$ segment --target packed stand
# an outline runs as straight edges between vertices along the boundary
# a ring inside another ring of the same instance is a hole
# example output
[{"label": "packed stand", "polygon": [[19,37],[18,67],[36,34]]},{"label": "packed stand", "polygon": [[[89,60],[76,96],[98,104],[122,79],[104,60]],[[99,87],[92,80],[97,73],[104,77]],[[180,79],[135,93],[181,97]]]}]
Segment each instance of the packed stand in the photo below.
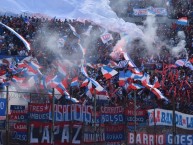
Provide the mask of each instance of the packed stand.
[{"label": "packed stand", "polygon": [[[58,69],[58,62],[60,59],[65,67],[66,73],[64,83],[65,88],[70,95],[78,100],[82,103],[92,103],[93,101],[92,95],[87,95],[87,87],[73,86],[71,84],[72,80],[77,77],[80,84],[86,79],[80,70],[82,60],[87,70],[88,75],[95,80],[107,91],[105,95],[111,98],[102,103],[98,100],[100,105],[110,105],[115,106],[122,105],[127,106],[132,108],[134,104],[133,98],[134,94],[133,89],[124,87],[119,84],[119,73],[107,80],[101,72],[101,66],[108,65],[118,72],[122,71],[127,72],[129,67],[120,68],[115,66],[124,59],[121,52],[117,53],[121,56],[117,59],[113,58],[109,55],[120,38],[120,34],[113,32],[109,32],[113,38],[106,43],[103,43],[100,36],[104,33],[107,33],[105,29],[87,21],[83,22],[79,22],[75,20],[67,20],[63,21],[56,19],[49,20],[42,18],[42,19],[31,17],[9,17],[1,16],[0,19],[3,23],[11,27],[24,37],[31,45],[32,50],[27,51],[22,43],[18,39],[3,28],[0,29],[1,35],[0,47],[2,54],[14,56],[33,56],[42,67],[40,69],[42,74],[37,76],[35,83],[37,87],[33,88],[33,91],[38,92],[46,91],[45,86],[41,85],[43,79],[48,80],[56,76]],[[193,90],[192,92],[193,81],[192,70],[186,67],[177,67],[174,65],[177,60],[186,57],[186,54],[175,57],[170,53],[170,47],[175,47],[179,41],[177,34],[178,29],[172,26],[160,25],[157,32],[166,42],[160,46],[158,41],[153,47],[160,49],[160,54],[148,55],[146,47],[140,39],[132,42],[130,56],[137,66],[142,72],[150,75],[150,82],[152,85],[156,77],[158,78],[160,85],[159,89],[168,100],[169,101],[158,100],[154,93],[152,93],[149,89],[145,88],[137,90],[137,109],[148,109],[158,107],[168,109],[172,109],[172,98],[174,95],[176,102],[176,109],[186,113],[192,113],[193,107],[192,102]],[[2,75],[6,74],[8,80],[12,80],[15,75],[18,77],[22,77],[22,75],[14,74],[13,71],[7,63],[1,66],[2,71]],[[187,42],[189,41],[192,31],[188,31],[188,27],[181,27],[179,28],[185,31]],[[187,44],[188,52],[188,57],[191,63],[192,61],[192,53],[190,44]],[[63,104],[68,103],[66,97],[62,97],[57,101]],[[128,83],[142,83],[138,80],[128,79]],[[63,61],[67,59],[68,61]]]}]

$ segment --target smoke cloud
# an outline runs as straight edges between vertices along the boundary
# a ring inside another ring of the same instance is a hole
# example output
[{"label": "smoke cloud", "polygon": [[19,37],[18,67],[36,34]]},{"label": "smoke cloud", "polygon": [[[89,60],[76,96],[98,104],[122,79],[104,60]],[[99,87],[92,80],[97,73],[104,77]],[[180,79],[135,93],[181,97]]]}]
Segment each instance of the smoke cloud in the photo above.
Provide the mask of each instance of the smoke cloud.
[{"label": "smoke cloud", "polygon": [[179,40],[179,42],[175,48],[174,46],[171,50],[172,55],[178,58],[183,58],[188,59],[188,56],[186,48],[185,49],[186,44],[185,37],[185,33],[182,31],[178,31],[177,36],[177,37]]}]

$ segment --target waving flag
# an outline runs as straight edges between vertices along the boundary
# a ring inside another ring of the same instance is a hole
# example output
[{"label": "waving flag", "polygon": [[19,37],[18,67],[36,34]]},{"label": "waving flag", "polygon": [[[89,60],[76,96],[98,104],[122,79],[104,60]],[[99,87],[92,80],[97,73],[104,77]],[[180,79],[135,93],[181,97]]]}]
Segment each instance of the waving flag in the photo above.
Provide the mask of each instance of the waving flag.
[{"label": "waving flag", "polygon": [[3,64],[8,66],[12,64],[13,59],[11,58],[6,58],[2,59],[2,62]]},{"label": "waving flag", "polygon": [[93,90],[92,83],[90,81],[87,86],[85,91],[87,96],[91,99],[92,99],[93,94]]},{"label": "waving flag", "polygon": [[24,83],[22,82],[26,79],[25,78],[21,78],[16,76],[13,76],[12,79],[13,82],[18,83]]},{"label": "waving flag", "polygon": [[40,84],[39,85],[40,89],[47,89],[46,80],[46,76],[45,78],[44,74],[40,80]]},{"label": "waving flag", "polygon": [[160,99],[169,100],[164,96],[163,96],[161,92],[156,88],[154,87],[157,85],[153,85],[155,86],[149,84],[149,75],[145,74],[147,75],[144,75],[142,82],[142,85],[146,87],[148,89],[153,93],[155,94],[158,99]]},{"label": "waving flag", "polygon": [[129,70],[128,69],[125,73],[125,78],[128,79],[129,78],[135,80],[141,80],[143,76],[140,74],[136,74],[132,72]]},{"label": "waving flag", "polygon": [[108,64],[108,66],[113,67],[111,68],[117,67],[118,64],[115,62],[111,60],[110,60]]},{"label": "waving flag", "polygon": [[185,66],[189,68],[191,70],[193,70],[193,66],[190,61],[186,61]]},{"label": "waving flag", "polygon": [[125,72],[123,71],[119,71],[119,86],[124,86],[125,84],[126,77],[125,76]]},{"label": "waving flag", "polygon": [[58,75],[53,76],[55,77],[53,78],[52,79],[48,84],[49,86],[53,88],[60,84],[61,82],[62,84],[62,79],[60,75],[56,74]]},{"label": "waving flag", "polygon": [[58,69],[58,74],[59,72],[61,76],[66,77],[67,74],[66,67],[60,63],[57,63]]},{"label": "waving flag", "polygon": [[186,59],[180,59],[176,61],[175,64],[175,65],[179,67],[180,65],[181,67],[185,65],[186,61]]},{"label": "waving flag", "polygon": [[87,87],[86,90],[87,91],[85,91],[87,96],[91,99],[93,98],[93,94],[94,95],[96,95],[96,99],[101,100],[109,100],[109,96],[107,91],[103,90],[101,91],[97,91],[96,89],[95,94],[94,94],[94,90],[93,85],[90,81]]},{"label": "waving flag", "polygon": [[104,89],[98,82],[91,78],[90,79],[91,83],[94,85],[96,90],[99,91],[99,92],[104,90]]},{"label": "waving flag", "polygon": [[157,77],[155,75],[155,79],[153,84],[153,88],[159,88],[160,86],[160,84]]},{"label": "waving flag", "polygon": [[107,91],[103,91],[99,92],[97,90],[96,95],[96,99],[101,100],[109,100],[110,99]]},{"label": "waving flag", "polygon": [[[62,95],[64,95],[65,94],[66,88],[60,83],[54,87],[56,91],[56,94],[58,94],[58,93]],[[57,99],[60,99],[57,97]],[[58,95],[57,95],[58,96]]]},{"label": "waving flag", "polygon": [[158,99],[163,99],[167,101],[169,100],[164,96],[163,95],[157,88],[153,88],[151,89],[152,93],[154,93]]},{"label": "waving flag", "polygon": [[82,82],[84,83],[81,84],[81,87],[84,87],[88,85],[89,81],[89,79],[84,79],[86,80]]},{"label": "waving flag", "polygon": [[10,31],[20,39],[24,44],[29,51],[30,49],[30,45],[24,38],[11,28],[8,26],[0,22],[0,25],[4,26],[4,27]]},{"label": "waving flag", "polygon": [[128,62],[130,61],[127,60],[123,60],[119,62],[117,66],[119,68],[126,68],[124,67],[128,66]]},{"label": "waving flag", "polygon": [[182,17],[178,19],[176,23],[179,25],[184,25],[184,26],[188,25],[188,21],[187,17]]},{"label": "waving flag", "polygon": [[21,62],[17,64],[18,69],[19,68],[23,68],[27,66],[27,64],[23,62]]},{"label": "waving flag", "polygon": [[82,64],[81,69],[81,71],[84,76],[88,78],[89,77],[86,71],[86,70]]},{"label": "waving flag", "polygon": [[136,66],[131,59],[127,54],[127,53],[124,52],[123,54],[126,61],[127,59],[128,63],[128,66],[132,68],[131,69],[135,72],[134,73],[141,75],[142,75],[142,71],[141,73],[140,71]]},{"label": "waving flag", "polygon": [[101,66],[101,71],[103,75],[106,79],[109,79],[117,74],[118,72],[111,68],[107,66],[103,66],[102,68]]},{"label": "waving flag", "polygon": [[[68,94],[69,95],[66,95],[64,96],[66,100],[69,100],[73,102],[74,103],[79,103],[79,102],[76,98],[72,97]],[[67,92],[64,93],[67,94]]]},{"label": "waving flag", "polygon": [[130,83],[126,83],[125,85],[125,89],[128,90],[134,90],[143,89],[145,87],[143,86],[138,84],[132,83],[128,84]]},{"label": "waving flag", "polygon": [[33,87],[38,87],[36,84],[38,78],[36,77],[38,76],[31,76],[27,81],[23,82],[22,83],[18,85],[20,89],[25,90],[31,89]]},{"label": "waving flag", "polygon": [[32,61],[28,63],[27,63],[32,69],[37,70],[41,68],[42,68],[39,64],[33,61]]},{"label": "waving flag", "polygon": [[132,83],[131,83],[129,87],[130,88],[133,90],[143,89],[145,87],[143,86],[138,84]]},{"label": "waving flag", "polygon": [[70,28],[74,35],[75,36],[78,38],[80,38],[79,34],[77,33],[74,27],[70,24],[68,24]]},{"label": "waving flag", "polygon": [[21,75],[22,74],[26,77],[33,76],[38,74],[38,71],[36,70],[31,69],[33,68],[27,67],[29,68],[25,68],[21,71]]},{"label": "waving flag", "polygon": [[73,87],[79,86],[79,84],[78,77],[77,77],[73,78],[73,79],[70,86]]}]

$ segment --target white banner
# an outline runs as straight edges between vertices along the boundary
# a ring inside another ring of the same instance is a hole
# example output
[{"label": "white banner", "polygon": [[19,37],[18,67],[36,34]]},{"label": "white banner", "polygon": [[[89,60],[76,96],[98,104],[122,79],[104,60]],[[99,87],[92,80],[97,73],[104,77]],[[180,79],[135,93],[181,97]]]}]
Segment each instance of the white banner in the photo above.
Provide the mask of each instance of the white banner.
[{"label": "white banner", "polygon": [[[149,125],[152,126],[156,124],[156,125],[160,125],[171,126],[173,125],[173,111],[171,110],[157,109],[153,110],[155,109],[152,109],[148,110]],[[186,114],[176,111],[175,110],[175,115],[176,127],[182,128],[184,129],[193,130],[193,115],[190,115]]]},{"label": "white banner", "polygon": [[157,8],[150,7],[146,8],[142,8],[144,9],[137,8],[133,8],[133,12],[135,13],[132,13],[136,16],[141,16],[154,15],[163,16],[167,16],[167,10],[164,8]]},{"label": "white banner", "polygon": [[106,34],[101,35],[101,39],[104,44],[111,40],[113,40],[112,34],[108,33],[104,33]]}]

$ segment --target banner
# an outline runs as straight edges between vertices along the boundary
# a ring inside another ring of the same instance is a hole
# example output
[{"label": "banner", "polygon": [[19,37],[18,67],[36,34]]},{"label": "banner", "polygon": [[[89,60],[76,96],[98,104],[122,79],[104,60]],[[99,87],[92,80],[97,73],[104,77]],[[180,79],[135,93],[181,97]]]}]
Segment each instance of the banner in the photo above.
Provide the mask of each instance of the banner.
[{"label": "banner", "polygon": [[29,119],[34,120],[48,120],[49,118],[49,116],[50,104],[40,104],[30,103],[28,107],[29,111]]},{"label": "banner", "polygon": [[121,106],[117,106],[119,107],[101,107],[101,123],[108,123],[106,122],[110,123],[110,122],[112,123],[116,123],[114,122],[119,123],[123,123],[124,121],[124,108]]},{"label": "banner", "polygon": [[[82,132],[81,134],[82,129],[82,125],[80,124],[68,124],[63,122],[61,123],[55,123],[54,128],[54,143],[58,145],[67,145],[80,144],[81,142],[81,138]],[[30,144],[45,145],[51,145],[53,141],[52,134],[51,135],[52,124],[50,123],[44,123],[36,122],[32,122],[30,125]]]},{"label": "banner", "polygon": [[112,34],[108,33],[104,33],[106,34],[101,35],[101,37],[100,37],[102,41],[104,44],[111,40],[113,40]]},{"label": "banner", "polygon": [[23,141],[27,141],[27,123],[21,122],[19,123],[15,123],[13,126],[12,135],[12,139],[15,140]]},{"label": "banner", "polygon": [[154,144],[159,145],[166,145],[165,140],[165,136],[163,135],[155,134],[157,135],[152,134],[142,133],[136,133],[136,137],[134,134],[135,133],[128,133],[128,144],[130,145],[134,145],[136,140],[136,144],[139,145],[156,145]]},{"label": "banner", "polygon": [[0,120],[5,120],[6,118],[6,114],[7,100],[4,98],[0,98]]},{"label": "banner", "polygon": [[[149,125],[152,126],[156,123],[156,125],[161,125],[172,126],[173,124],[173,112],[171,110],[157,109],[153,110],[155,109],[152,109],[148,110]],[[178,127],[184,129],[193,130],[193,115],[190,115],[186,114],[176,111],[175,110],[175,115],[176,127]]]},{"label": "banner", "polygon": [[[18,112],[20,113],[22,113],[18,111],[24,111],[25,110],[25,106],[21,105],[11,105],[10,108],[11,113],[18,113]],[[15,112],[15,111],[16,111],[16,112]]]},{"label": "banner", "polygon": [[[54,106],[55,120],[56,121],[72,121],[87,122],[91,122],[92,118],[92,109],[93,107],[89,105],[88,106],[86,105],[77,104],[65,105],[59,105],[55,104]],[[52,120],[52,113],[50,109],[49,115],[49,119]]]},{"label": "banner", "polygon": [[125,139],[125,134],[124,136],[125,130],[125,125],[106,125],[105,128],[105,141],[108,142],[117,142],[121,141]]},{"label": "banner", "polygon": [[[193,143],[193,135],[191,134],[192,135],[184,134],[178,134],[176,135],[175,136],[175,145],[192,145]],[[166,142],[168,145],[172,144],[171,145],[173,144],[173,135],[171,134],[167,134],[166,137]]]},{"label": "banner", "polygon": [[84,129],[84,144],[90,144],[95,142],[95,139],[97,143],[104,143],[105,141],[105,132],[103,127],[98,127],[97,125],[96,130],[96,134],[95,131],[95,127],[91,126],[93,127],[89,126],[85,126]]},{"label": "banner", "polygon": [[[147,113],[146,110],[137,110],[136,113],[136,125],[140,124],[146,124],[146,117]],[[135,121],[134,110],[132,110],[127,108],[125,110],[125,114],[126,120],[128,123],[128,125],[132,126],[130,125],[135,125],[134,123]]]},{"label": "banner", "polygon": [[11,105],[10,108],[10,114],[11,112],[9,119],[12,120],[27,120],[28,118],[27,114],[27,110],[25,110],[25,106],[17,105]]},{"label": "banner", "polygon": [[136,16],[143,16],[152,15],[163,16],[167,16],[167,12],[166,8],[159,8],[150,7],[146,8],[142,8],[144,9],[137,8],[133,8],[133,12],[135,13],[132,13]]},{"label": "banner", "polygon": [[[128,133],[128,144],[130,145],[134,145],[136,139],[136,144],[139,145],[156,145],[154,144],[159,145],[173,145],[173,135],[171,134],[156,134],[158,135],[143,133],[141,132],[136,134],[136,136],[135,138],[134,133]],[[192,145],[193,143],[193,135],[183,134],[176,134],[174,140],[174,144],[177,145]]]}]

